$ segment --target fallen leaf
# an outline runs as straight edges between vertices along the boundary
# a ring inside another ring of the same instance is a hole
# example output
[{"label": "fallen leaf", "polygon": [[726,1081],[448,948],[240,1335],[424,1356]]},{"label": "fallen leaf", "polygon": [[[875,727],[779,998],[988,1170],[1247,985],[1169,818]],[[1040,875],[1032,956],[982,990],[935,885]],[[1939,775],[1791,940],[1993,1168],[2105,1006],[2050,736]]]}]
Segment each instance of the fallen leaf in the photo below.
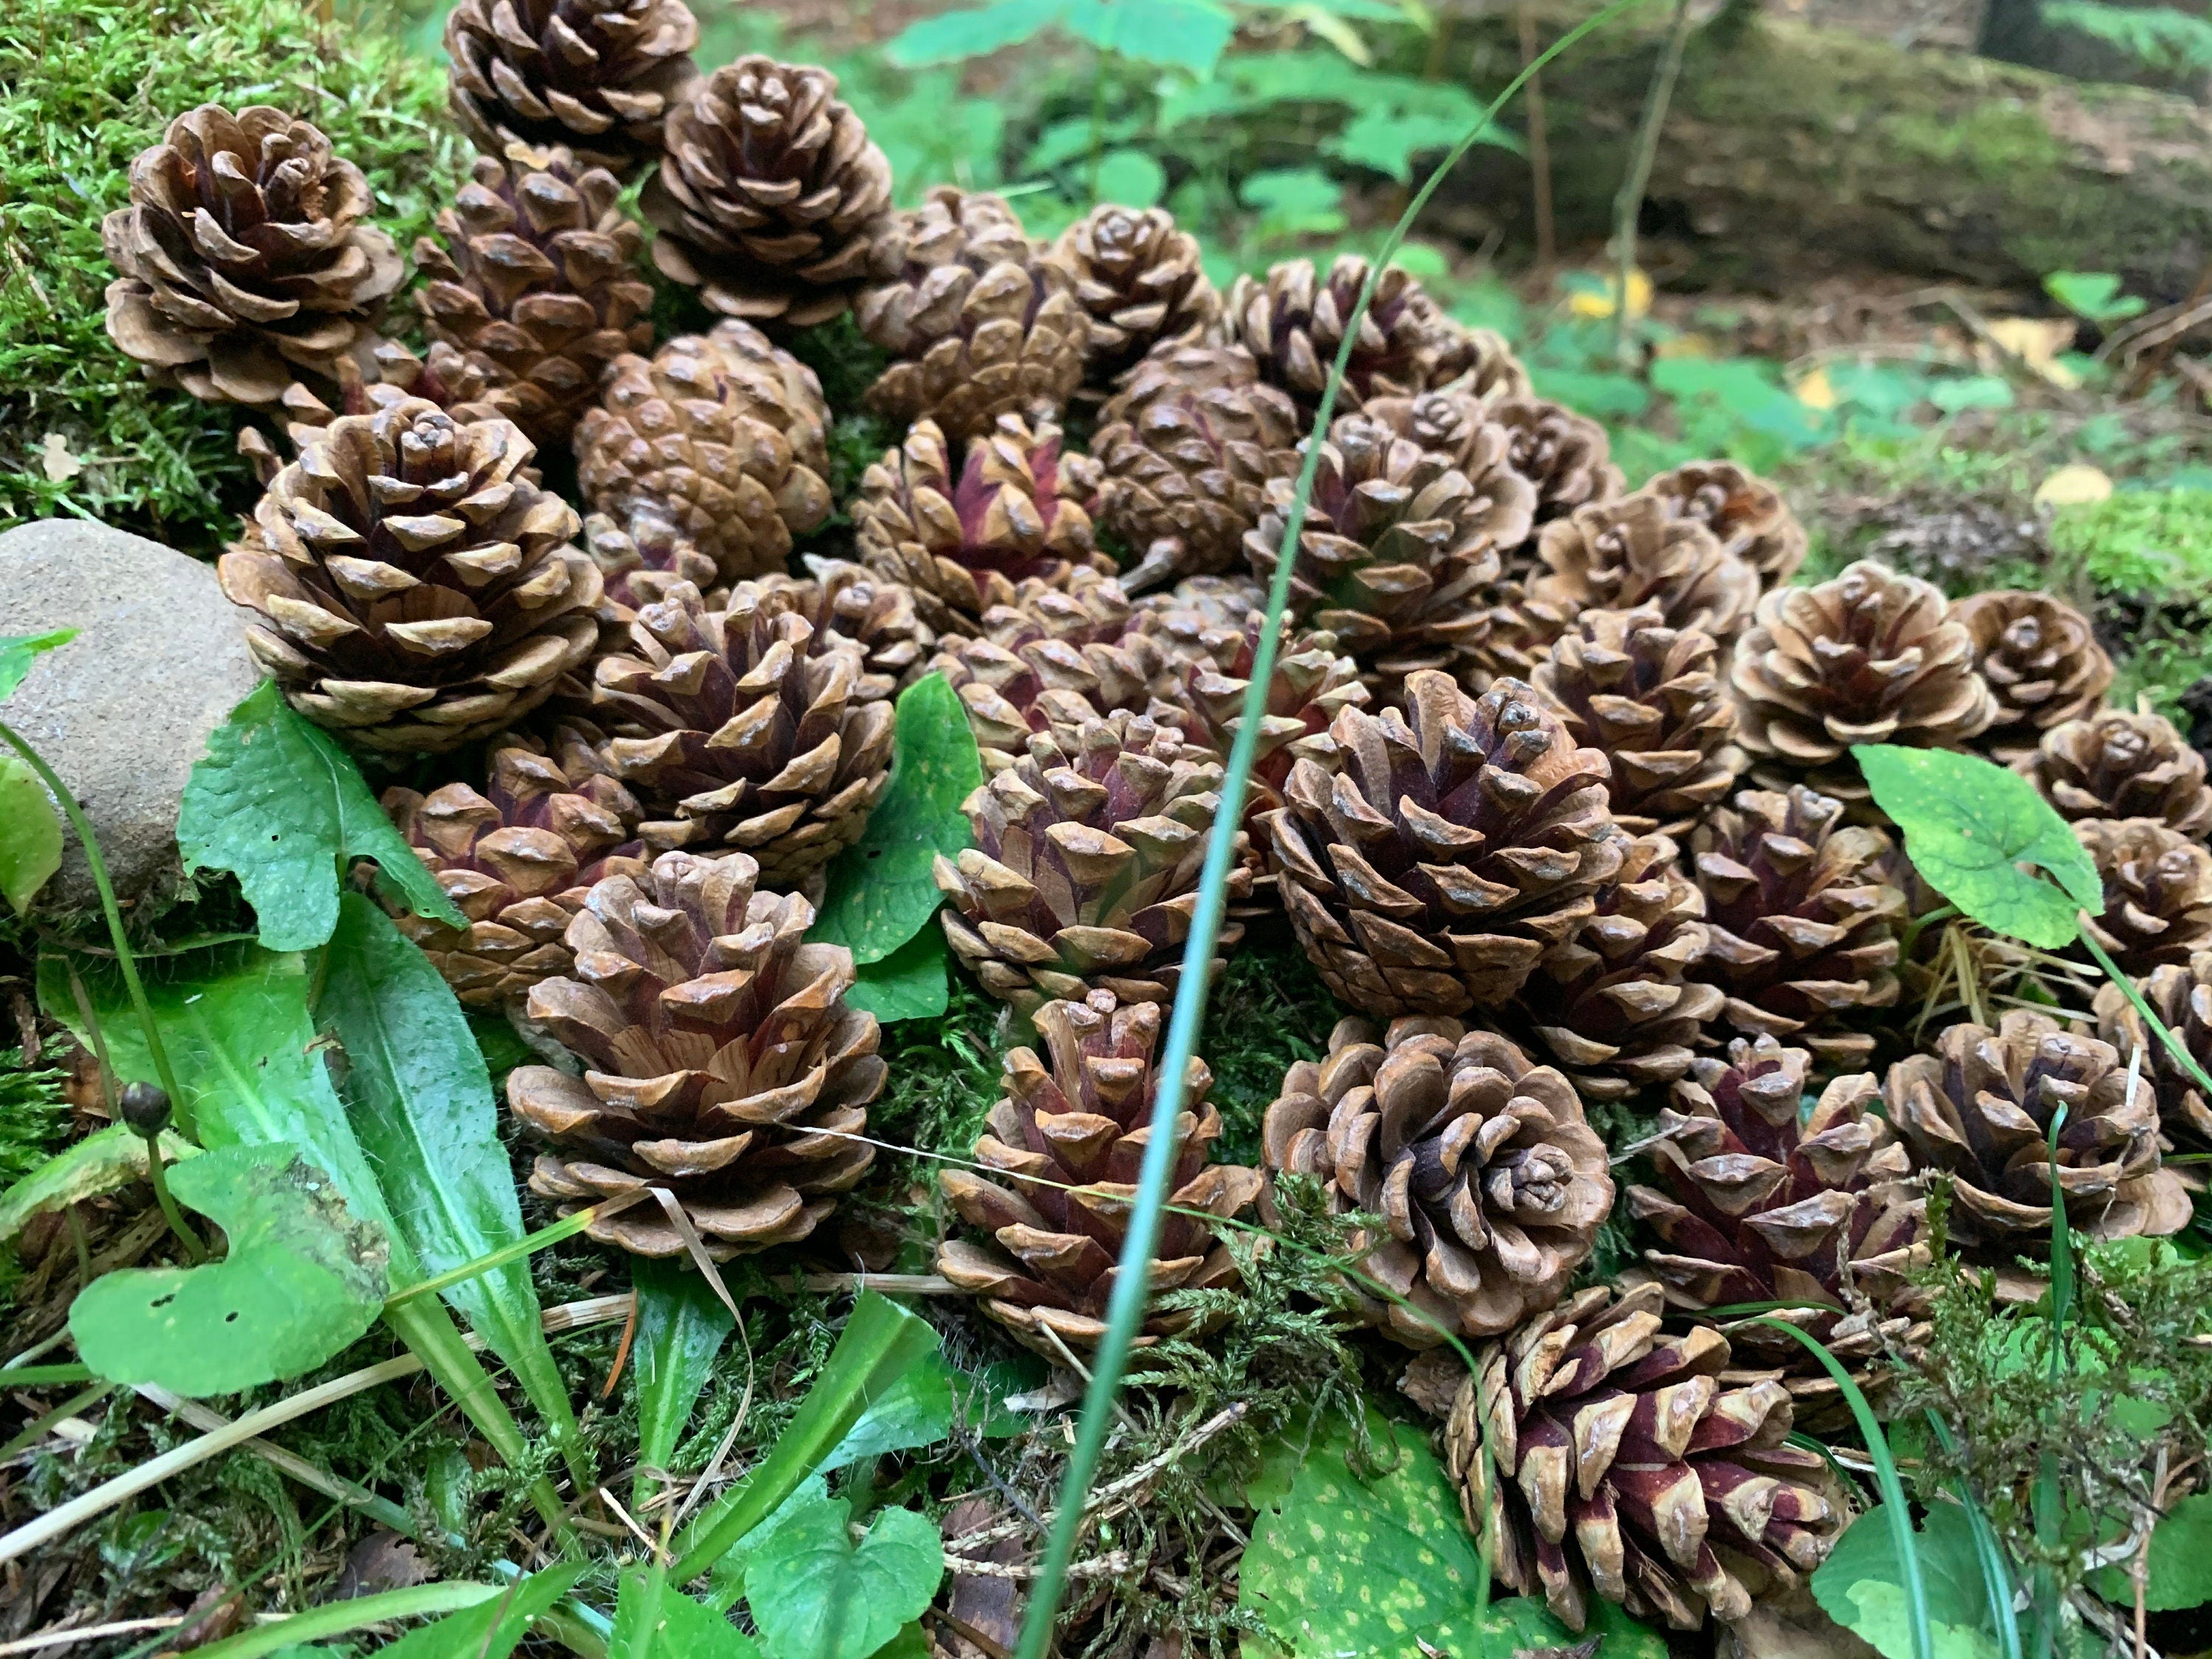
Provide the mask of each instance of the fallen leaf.
[{"label": "fallen leaf", "polygon": [[51,432],[44,435],[40,460],[46,480],[56,484],[69,483],[83,471],[85,465],[70,449],[65,438],[61,434]]},{"label": "fallen leaf", "polygon": [[2080,384],[2080,376],[2073,368],[2058,360],[2060,354],[2071,349],[2077,328],[2072,319],[2040,319],[2014,317],[1992,319],[1988,325],[1989,340],[2039,376],[2061,387],[2070,388]]},{"label": "fallen leaf", "polygon": [[[1570,294],[1568,304],[1571,315],[1595,319],[1614,316],[1619,284],[1617,274],[1608,273],[1599,282],[1578,286]],[[1630,270],[1626,288],[1628,315],[1633,319],[1649,313],[1654,285],[1649,275],[1638,267]]]},{"label": "fallen leaf", "polygon": [[2057,507],[2092,504],[2112,497],[2115,486],[2107,474],[2094,465],[2079,463],[2060,466],[2047,476],[2034,491],[2033,501],[2039,506]]},{"label": "fallen leaf", "polygon": [[1824,368],[1816,368],[1796,382],[1792,389],[1796,398],[1808,408],[1822,410],[1835,409],[1839,399]]}]

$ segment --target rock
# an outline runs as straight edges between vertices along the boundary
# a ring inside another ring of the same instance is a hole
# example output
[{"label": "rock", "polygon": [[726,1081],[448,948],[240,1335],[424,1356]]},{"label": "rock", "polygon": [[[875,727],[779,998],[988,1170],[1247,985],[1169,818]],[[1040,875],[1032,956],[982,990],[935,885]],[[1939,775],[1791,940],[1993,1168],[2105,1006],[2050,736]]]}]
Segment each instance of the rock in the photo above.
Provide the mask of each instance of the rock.
[{"label": "rock", "polygon": [[[259,681],[238,613],[220,592],[213,568],[154,542],[88,520],[52,519],[0,532],[0,635],[28,635],[69,625],[81,629],[79,639],[42,657],[0,709],[5,720],[52,765],[82,805],[97,835],[118,898],[126,910],[157,908],[175,893],[182,875],[173,837],[185,782],[212,732]],[[88,909],[98,902],[83,852],[71,833],[60,870],[41,893],[38,908],[54,915]]]}]

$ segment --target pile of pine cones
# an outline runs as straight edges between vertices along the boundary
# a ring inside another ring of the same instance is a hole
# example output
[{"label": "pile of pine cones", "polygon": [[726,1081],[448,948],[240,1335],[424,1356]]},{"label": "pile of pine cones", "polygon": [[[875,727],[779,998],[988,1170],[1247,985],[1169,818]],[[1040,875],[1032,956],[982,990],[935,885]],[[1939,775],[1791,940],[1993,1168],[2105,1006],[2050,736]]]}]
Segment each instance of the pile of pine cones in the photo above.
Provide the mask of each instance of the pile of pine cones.
[{"label": "pile of pine cones", "polygon": [[[1158,1285],[1231,1283],[1217,1219],[1264,1210],[1277,1172],[1297,1172],[1379,1226],[1363,1267],[1376,1329],[1416,1351],[1453,1334],[1488,1345],[1479,1374],[1432,1392],[1471,1509],[1499,1526],[1501,1575],[1579,1626],[1590,1593],[1689,1628],[1811,1568],[1844,1518],[1823,1466],[1784,1437],[1835,1419],[1837,1392],[1795,1345],[1690,1316],[1771,1300],[1868,1375],[1917,1340],[1929,1171],[1950,1178],[1952,1243],[1991,1264],[2033,1250],[2050,1226],[2049,1123],[2071,1223],[2094,1237],[2174,1231],[2191,1207],[2162,1147],[2212,1148],[2212,1107],[2156,1044],[2129,1087],[2142,1033],[2116,990],[2081,1020],[2020,1011],[1896,1049],[1903,940],[1933,908],[1849,757],[1858,741],[1978,750],[2019,768],[2075,824],[2106,885],[2099,937],[2200,1056],[2212,1061],[2212,798],[2203,761],[2163,718],[2105,707],[2112,668],[2078,613],[2039,593],[1943,594],[1873,562],[1792,586],[1808,538],[1775,489],[1729,462],[1684,465],[1628,492],[1598,424],[1539,396],[1500,339],[1456,323],[1401,270],[1381,275],[1326,435],[1307,437],[1368,270],[1294,259],[1218,293],[1168,214],[1103,206],[1046,246],[1000,198],[942,187],[895,211],[888,166],[826,71],[751,56],[702,76],[682,0],[461,0],[448,27],[454,113],[486,155],[413,254],[416,350],[386,332],[404,270],[359,173],[308,122],[264,107],[179,116],[108,221],[110,333],[153,374],[269,418],[243,438],[267,491],[220,574],[293,706],[364,750],[489,753],[481,776],[386,803],[470,925],[405,922],[467,1003],[518,1007],[584,1062],[515,1072],[509,1101],[545,1144],[532,1185],[569,1206],[643,1192],[592,1233],[644,1255],[742,1252],[808,1238],[871,1165],[866,1114],[886,1075],[846,950],[805,941],[825,864],[859,837],[888,780],[896,692],[932,671],[957,688],[986,763],[970,848],[938,866],[951,951],[1043,1039],[1013,1051],[972,1173],[943,1181],[970,1234],[944,1244],[940,1269],[1024,1342],[1065,1359],[1097,1341],[1152,1106],[1154,1064],[1307,441],[1320,443],[1219,946],[1284,921],[1351,1016],[1286,1077],[1264,1124],[1265,1172],[1212,1161],[1221,1122],[1194,1061]],[[781,341],[845,314],[887,362],[864,399],[899,435],[842,503],[833,494],[821,384]],[[643,229],[617,204],[642,169],[653,266],[722,317],[708,331],[655,343]],[[1616,1188],[1594,1104],[1648,1109],[1658,1185]],[[1570,1291],[1616,1201],[1655,1242],[1621,1284]],[[1193,1332],[1190,1315],[1160,1311],[1143,1340]]]}]

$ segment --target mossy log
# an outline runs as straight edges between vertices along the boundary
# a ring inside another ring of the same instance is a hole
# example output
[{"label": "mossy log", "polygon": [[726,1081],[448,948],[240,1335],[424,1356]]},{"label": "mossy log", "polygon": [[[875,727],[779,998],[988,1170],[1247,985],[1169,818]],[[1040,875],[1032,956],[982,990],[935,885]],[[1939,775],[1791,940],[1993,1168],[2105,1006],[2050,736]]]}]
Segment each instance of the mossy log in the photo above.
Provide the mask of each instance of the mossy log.
[{"label": "mossy log", "polygon": [[[1856,34],[1729,11],[1692,35],[1656,162],[1642,225],[1689,248],[1692,285],[1783,289],[1827,269],[1882,269],[1990,285],[2034,285],[2046,272],[2070,269],[2118,271],[2135,291],[2160,300],[2187,295],[2212,256],[2212,112],[2183,98],[2130,87],[2081,82],[1962,54],[1906,50]],[[1604,237],[1662,33],[1663,9],[1650,7],[1644,27],[1614,27],[1545,71],[1543,87],[1561,244]],[[1478,149],[1439,206],[1449,220],[1490,219],[1520,246],[1531,241],[1528,164],[1502,149]],[[1476,88],[1503,85],[1521,63],[1510,13],[1454,20],[1452,64]],[[1571,20],[1555,14],[1541,33],[1554,40]]]}]

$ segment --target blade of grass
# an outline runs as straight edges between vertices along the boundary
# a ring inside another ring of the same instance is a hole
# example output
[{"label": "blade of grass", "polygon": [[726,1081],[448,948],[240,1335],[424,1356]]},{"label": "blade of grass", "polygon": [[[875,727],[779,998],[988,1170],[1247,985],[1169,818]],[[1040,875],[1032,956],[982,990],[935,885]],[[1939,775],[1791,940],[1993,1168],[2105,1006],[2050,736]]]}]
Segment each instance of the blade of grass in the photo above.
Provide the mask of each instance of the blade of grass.
[{"label": "blade of grass", "polygon": [[[2062,1384],[2067,1367],[2065,1346],[2075,1286],[2073,1250],[2058,1164],[2058,1140],[2068,1111],[2062,1103],[2053,1113],[2046,1134],[2051,1207],[2051,1269],[2049,1297],[2050,1352],[2047,1376],[2054,1389]],[[2032,1493],[2033,1522],[2039,1543],[2049,1547],[2057,1543],[2063,1521],[2058,1462],[2055,1451],[2043,1452]],[[2038,1566],[2034,1571],[2037,1650],[2046,1659],[2056,1650],[2060,1620],[2057,1577],[2049,1566]]]},{"label": "blade of grass", "polygon": [[[2002,1659],[2023,1659],[2016,1613],[2014,1610],[2015,1590],[2010,1568],[1988,1515],[1962,1476],[1950,1483],[1966,1513],[1982,1569]],[[1956,1457],[1957,1445],[1948,1428],[1931,1409],[1924,1413],[1932,1431],[1946,1454]]]},{"label": "blade of grass", "polygon": [[309,1644],[388,1620],[453,1613],[515,1593],[513,1586],[466,1583],[439,1583],[415,1586],[331,1603],[260,1626],[196,1650],[202,1659],[259,1659],[288,1647]]},{"label": "blade of grass", "polygon": [[702,1275],[678,1262],[639,1257],[633,1266],[633,1282],[637,1300],[636,1362],[634,1375],[639,1426],[635,1501],[641,1506],[665,1471],[722,1346],[735,1322]]},{"label": "blade of grass", "polygon": [[2212,1078],[2191,1054],[2182,1039],[2162,1022],[2136,987],[2094,937],[2087,924],[2084,912],[2077,937],[2114,985],[2121,990],[2137,1014],[2199,1086],[2212,1094]]}]

